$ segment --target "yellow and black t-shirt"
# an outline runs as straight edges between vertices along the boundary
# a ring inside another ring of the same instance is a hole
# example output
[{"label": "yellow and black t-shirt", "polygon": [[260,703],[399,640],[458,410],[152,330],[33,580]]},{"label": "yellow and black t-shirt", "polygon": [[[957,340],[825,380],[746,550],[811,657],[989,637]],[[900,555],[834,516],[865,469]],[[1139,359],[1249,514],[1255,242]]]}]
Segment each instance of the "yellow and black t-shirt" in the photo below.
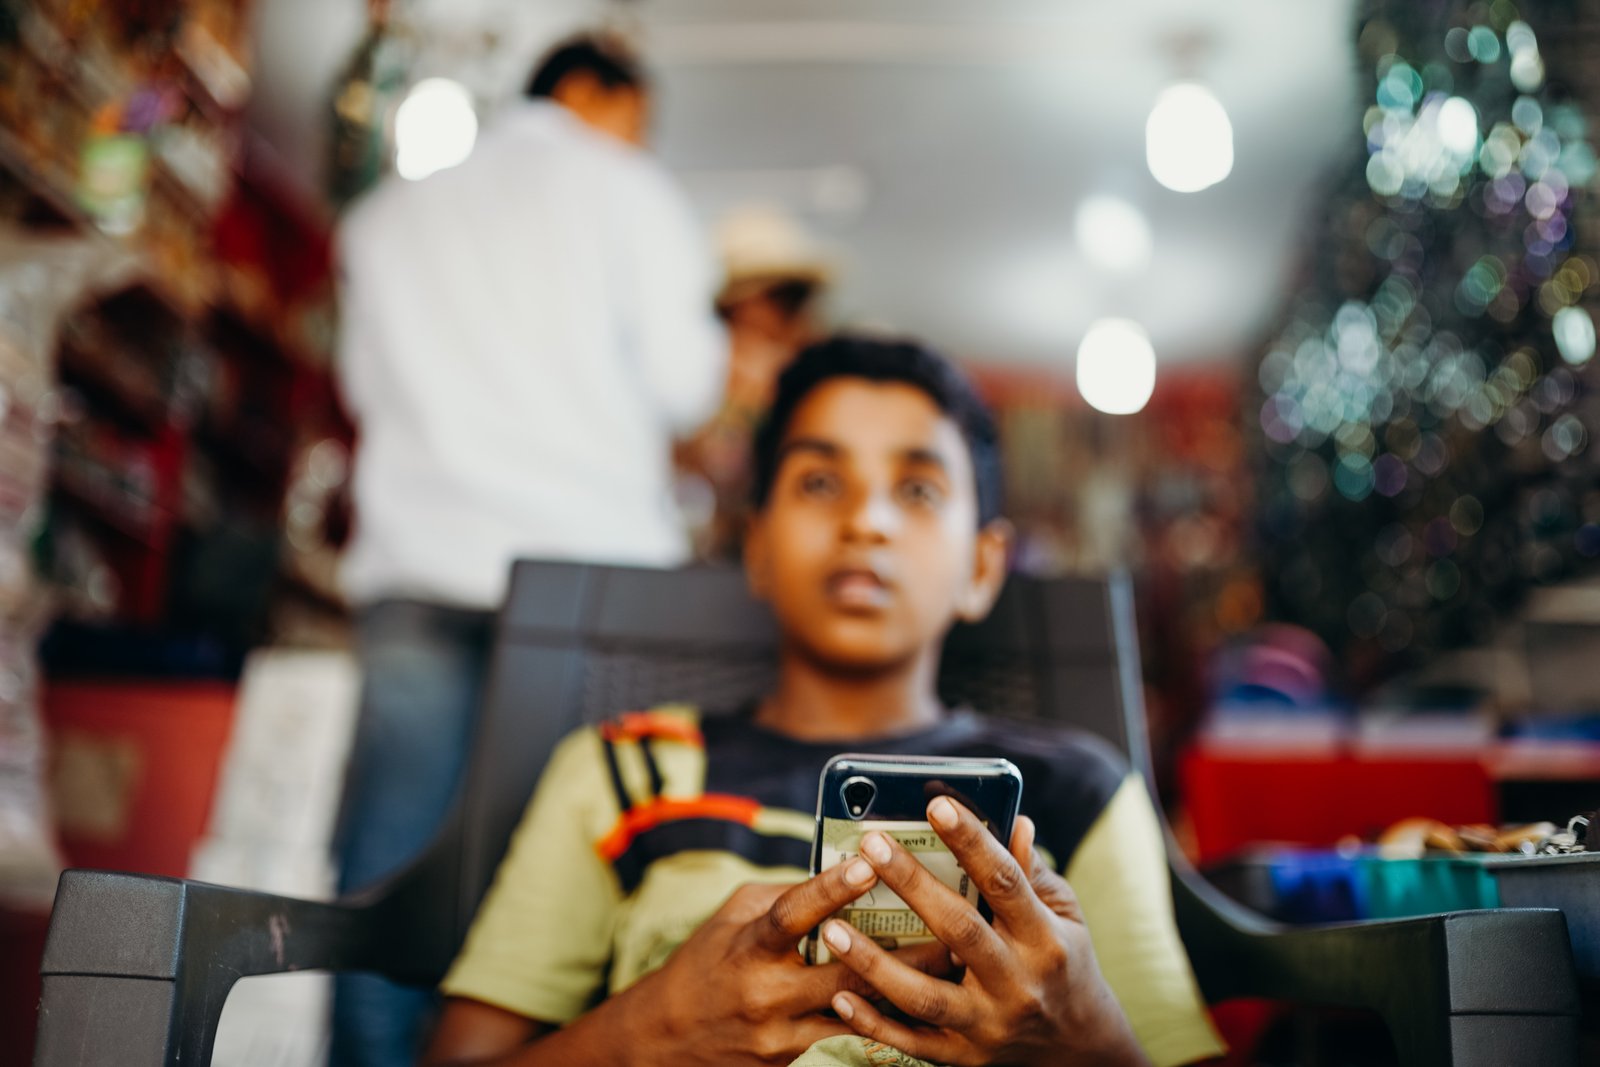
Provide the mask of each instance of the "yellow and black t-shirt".
[{"label": "yellow and black t-shirt", "polygon": [[623,989],[659,965],[743,883],[793,883],[808,873],[818,778],[826,760],[841,751],[973,757],[1002,755],[1020,767],[1024,783],[1022,811],[1035,820],[1039,845],[1068,879],[1079,897],[1102,971],[1150,1058],[1159,1065],[1188,1063],[1221,1053],[1175,928],[1160,826],[1143,784],[1102,741],[1083,734],[958,711],[927,731],[879,739],[821,743],[797,740],[762,728],[747,714],[701,717],[690,707],[629,714],[568,736],[553,755],[442,991],[559,1025],[573,1020],[600,996]]}]

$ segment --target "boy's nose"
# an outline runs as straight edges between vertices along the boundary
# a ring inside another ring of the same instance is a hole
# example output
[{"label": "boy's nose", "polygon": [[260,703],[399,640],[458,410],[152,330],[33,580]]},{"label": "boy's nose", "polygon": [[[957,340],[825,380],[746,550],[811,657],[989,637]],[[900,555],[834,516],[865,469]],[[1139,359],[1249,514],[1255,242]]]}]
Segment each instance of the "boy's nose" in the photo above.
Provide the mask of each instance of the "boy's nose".
[{"label": "boy's nose", "polygon": [[875,492],[866,492],[856,495],[845,515],[844,533],[848,539],[882,541],[891,537],[898,522],[898,514],[887,494]]}]

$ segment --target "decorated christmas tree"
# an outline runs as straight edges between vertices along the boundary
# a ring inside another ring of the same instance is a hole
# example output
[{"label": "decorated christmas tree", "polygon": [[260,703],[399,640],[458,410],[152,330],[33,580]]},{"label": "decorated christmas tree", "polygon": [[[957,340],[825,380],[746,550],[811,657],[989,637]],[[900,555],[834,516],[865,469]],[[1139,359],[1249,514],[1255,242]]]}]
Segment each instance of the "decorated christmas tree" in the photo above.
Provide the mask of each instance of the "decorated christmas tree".
[{"label": "decorated christmas tree", "polygon": [[1589,310],[1600,287],[1594,196],[1596,168],[1587,116],[1563,81],[1562,33],[1575,17],[1571,4],[1518,8],[1500,3],[1372,4],[1358,29],[1365,108],[1348,167],[1336,178],[1313,235],[1306,275],[1259,364],[1258,482],[1265,581],[1272,615],[1309,626],[1341,654],[1355,683],[1366,684],[1444,648],[1486,639],[1530,586],[1564,579],[1600,560],[1600,397],[1594,390],[1595,325]]}]

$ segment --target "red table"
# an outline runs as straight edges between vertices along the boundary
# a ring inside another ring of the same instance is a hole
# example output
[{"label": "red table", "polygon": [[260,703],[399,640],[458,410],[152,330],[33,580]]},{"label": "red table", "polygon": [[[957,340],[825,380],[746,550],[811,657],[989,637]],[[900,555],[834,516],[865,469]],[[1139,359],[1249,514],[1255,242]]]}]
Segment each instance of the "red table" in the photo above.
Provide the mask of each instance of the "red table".
[{"label": "red table", "polygon": [[[1558,821],[1592,806],[1592,783],[1600,783],[1600,744],[1570,741],[1498,740],[1473,749],[1375,751],[1344,743],[1306,747],[1199,743],[1189,749],[1179,762],[1184,802],[1194,830],[1199,863],[1222,859],[1250,845],[1273,842],[1323,846],[1349,834],[1369,838],[1402,818],[1420,815],[1454,825],[1540,817]],[[1546,790],[1535,805],[1521,799],[1537,788]]]},{"label": "red table", "polygon": [[1313,752],[1291,750],[1221,749],[1198,746],[1185,753],[1180,766],[1184,802],[1194,830],[1200,864],[1224,858],[1248,846],[1265,842],[1326,846],[1349,834],[1370,837],[1403,817],[1426,816],[1454,825],[1496,821],[1495,785],[1484,759],[1460,754],[1431,758],[1415,756],[1358,756],[1347,751]]}]

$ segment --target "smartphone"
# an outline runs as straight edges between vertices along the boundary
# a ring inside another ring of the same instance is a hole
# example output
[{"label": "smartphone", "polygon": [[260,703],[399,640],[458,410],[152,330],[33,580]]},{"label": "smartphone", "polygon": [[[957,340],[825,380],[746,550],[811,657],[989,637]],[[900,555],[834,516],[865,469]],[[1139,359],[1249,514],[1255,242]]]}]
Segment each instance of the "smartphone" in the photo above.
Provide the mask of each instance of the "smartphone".
[{"label": "smartphone", "polygon": [[[1008,845],[1021,800],[1022,778],[1017,768],[1006,759],[843,754],[830,758],[821,775],[811,865],[812,876],[857,856],[862,836],[876,829],[899,842],[940,880],[975,904],[987,919],[990,914],[977,889],[926,820],[926,805],[937,796],[949,796],[976,814],[1002,844]],[[832,917],[848,922],[883,946],[891,949],[935,939],[922,920],[894,892],[880,883]],[[808,963],[827,963],[832,955],[816,928],[807,939],[804,952]]]}]

